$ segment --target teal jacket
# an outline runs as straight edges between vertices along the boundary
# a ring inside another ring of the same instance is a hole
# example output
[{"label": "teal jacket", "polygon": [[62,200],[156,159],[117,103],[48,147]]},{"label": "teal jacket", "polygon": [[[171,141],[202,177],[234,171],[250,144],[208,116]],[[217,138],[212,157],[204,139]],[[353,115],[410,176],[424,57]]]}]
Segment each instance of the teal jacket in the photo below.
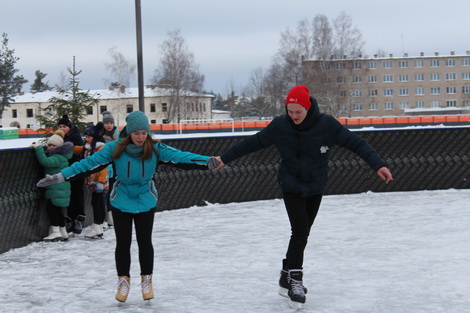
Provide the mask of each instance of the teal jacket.
[{"label": "teal jacket", "polygon": [[155,147],[158,153],[158,159],[154,153],[151,159],[143,161],[138,157],[130,155],[124,151],[118,159],[112,160],[112,156],[118,144],[119,140],[108,143],[99,151],[88,157],[80,161],[75,163],[61,171],[67,181],[68,180],[81,173],[94,170],[99,167],[113,162],[116,170],[115,175],[116,181],[111,192],[110,197],[111,205],[115,208],[123,212],[136,214],[150,211],[156,207],[158,200],[158,194],[153,180],[159,160],[165,162],[207,165],[209,157],[179,150],[162,143],[156,143]]},{"label": "teal jacket", "polygon": [[[51,175],[59,173],[63,169],[69,166],[69,161],[73,155],[73,151],[74,145],[70,142],[65,142],[64,145],[52,150],[46,152],[43,146],[36,146],[35,151],[39,163],[45,168],[45,173]],[[63,182],[56,184],[50,185],[46,187],[45,198],[50,199],[53,204],[58,207],[68,207],[70,202],[71,190],[70,182]]]}]

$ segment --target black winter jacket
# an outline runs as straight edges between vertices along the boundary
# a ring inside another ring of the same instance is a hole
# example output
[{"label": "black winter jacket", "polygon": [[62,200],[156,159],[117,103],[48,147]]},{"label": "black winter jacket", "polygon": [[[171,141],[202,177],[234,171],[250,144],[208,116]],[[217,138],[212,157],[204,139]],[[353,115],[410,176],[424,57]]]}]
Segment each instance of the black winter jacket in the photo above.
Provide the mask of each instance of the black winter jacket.
[{"label": "black winter jacket", "polygon": [[[68,134],[66,134],[64,138],[64,142],[70,142],[75,146],[83,146],[84,144],[82,136],[79,130],[74,124]],[[82,156],[78,155],[73,155],[73,156],[69,161],[69,165],[73,164],[75,162],[80,160]]]},{"label": "black winter jacket", "polygon": [[375,150],[363,138],[347,129],[332,116],[318,112],[319,108],[315,99],[311,98],[312,106],[305,119],[300,125],[296,125],[288,115],[284,114],[277,117],[266,127],[256,134],[242,140],[224,152],[221,156],[222,162],[227,163],[242,156],[274,144],[281,155],[281,162],[278,173],[278,180],[282,191],[300,194],[305,197],[323,193],[327,183],[328,162],[330,155],[331,148],[336,145],[344,147],[359,155],[375,172],[386,164]]}]

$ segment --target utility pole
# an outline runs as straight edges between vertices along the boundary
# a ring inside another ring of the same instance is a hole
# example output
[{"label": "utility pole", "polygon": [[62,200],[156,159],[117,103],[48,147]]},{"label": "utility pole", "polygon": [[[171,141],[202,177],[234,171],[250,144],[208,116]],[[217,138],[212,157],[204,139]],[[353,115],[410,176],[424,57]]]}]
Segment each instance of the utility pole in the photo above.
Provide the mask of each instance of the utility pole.
[{"label": "utility pole", "polygon": [[136,25],[137,52],[137,62],[138,84],[139,110],[145,113],[144,98],[144,90],[143,67],[143,62],[142,43],[141,8],[141,0],[135,0]]}]

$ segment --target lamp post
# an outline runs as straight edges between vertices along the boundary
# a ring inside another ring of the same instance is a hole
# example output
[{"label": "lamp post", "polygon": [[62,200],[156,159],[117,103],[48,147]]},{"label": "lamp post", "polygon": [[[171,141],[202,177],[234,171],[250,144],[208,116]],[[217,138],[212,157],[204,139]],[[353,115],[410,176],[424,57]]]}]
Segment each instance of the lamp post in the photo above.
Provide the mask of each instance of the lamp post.
[{"label": "lamp post", "polygon": [[137,62],[138,84],[139,110],[145,113],[144,98],[144,90],[143,69],[143,63],[142,42],[142,38],[141,15],[141,0],[135,0],[136,25],[137,52]]}]

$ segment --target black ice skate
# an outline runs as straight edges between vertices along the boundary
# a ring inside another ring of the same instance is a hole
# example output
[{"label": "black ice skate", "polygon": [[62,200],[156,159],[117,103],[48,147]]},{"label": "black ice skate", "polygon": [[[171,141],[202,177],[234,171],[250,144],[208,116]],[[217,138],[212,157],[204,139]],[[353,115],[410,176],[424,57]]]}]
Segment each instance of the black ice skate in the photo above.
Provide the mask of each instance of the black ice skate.
[{"label": "black ice skate", "polygon": [[304,288],[302,279],[303,275],[302,270],[289,270],[289,274],[288,278],[289,286],[288,292],[289,302],[289,306],[294,309],[300,309],[306,301],[306,293]]}]

